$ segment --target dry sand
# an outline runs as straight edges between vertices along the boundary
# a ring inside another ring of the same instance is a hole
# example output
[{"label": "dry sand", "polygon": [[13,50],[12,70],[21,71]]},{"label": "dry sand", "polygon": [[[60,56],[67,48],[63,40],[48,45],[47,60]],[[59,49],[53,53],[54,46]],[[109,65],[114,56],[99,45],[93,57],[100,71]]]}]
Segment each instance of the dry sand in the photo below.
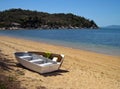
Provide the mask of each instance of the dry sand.
[{"label": "dry sand", "polygon": [[[102,54],[100,54],[92,52],[81,50],[58,46],[42,43],[35,42],[27,40],[2,36],[0,38],[0,84],[4,87],[9,87],[9,89],[120,89],[120,55],[119,57]],[[14,56],[14,52],[16,52],[17,51],[40,51],[51,52],[65,55],[65,59],[60,70],[55,72],[41,75],[41,74],[31,71],[19,65]]]}]

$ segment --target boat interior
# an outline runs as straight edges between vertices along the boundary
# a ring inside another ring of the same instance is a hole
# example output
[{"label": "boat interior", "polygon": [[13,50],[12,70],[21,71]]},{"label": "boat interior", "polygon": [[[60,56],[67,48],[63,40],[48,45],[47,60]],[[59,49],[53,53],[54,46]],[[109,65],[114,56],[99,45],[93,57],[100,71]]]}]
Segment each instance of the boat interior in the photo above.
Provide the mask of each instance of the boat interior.
[{"label": "boat interior", "polygon": [[62,62],[64,55],[55,54],[51,53],[39,52],[34,52],[30,51],[32,52],[20,52],[15,54],[22,59],[24,59],[32,63],[39,64],[60,64]]}]

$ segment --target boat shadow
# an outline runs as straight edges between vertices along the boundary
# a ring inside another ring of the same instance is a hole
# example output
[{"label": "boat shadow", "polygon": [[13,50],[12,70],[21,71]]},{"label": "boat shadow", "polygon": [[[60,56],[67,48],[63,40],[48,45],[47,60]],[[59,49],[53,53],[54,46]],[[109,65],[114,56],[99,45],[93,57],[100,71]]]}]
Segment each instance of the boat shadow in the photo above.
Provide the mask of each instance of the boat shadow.
[{"label": "boat shadow", "polygon": [[42,74],[44,77],[52,76],[56,76],[61,75],[64,73],[70,72],[67,70],[60,69],[58,70],[53,72]]},{"label": "boat shadow", "polygon": [[[60,69],[52,72],[41,74],[39,73],[41,75],[45,77],[52,76],[62,75],[64,73],[70,72],[67,70]],[[32,72],[35,72],[35,71],[29,69],[25,67],[19,63],[15,64],[18,66],[16,67],[22,67],[20,68],[26,69]],[[39,72],[36,72],[37,73]]]}]

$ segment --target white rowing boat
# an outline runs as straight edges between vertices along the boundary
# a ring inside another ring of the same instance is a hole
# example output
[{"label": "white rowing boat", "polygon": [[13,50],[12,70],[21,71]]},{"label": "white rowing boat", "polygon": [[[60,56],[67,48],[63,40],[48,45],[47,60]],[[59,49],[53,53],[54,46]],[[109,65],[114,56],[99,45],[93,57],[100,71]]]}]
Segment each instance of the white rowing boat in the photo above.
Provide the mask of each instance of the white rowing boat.
[{"label": "white rowing boat", "polygon": [[45,73],[52,72],[58,70],[61,66],[63,62],[64,56],[63,54],[58,54],[50,53],[40,52],[31,51],[27,52],[16,52],[15,55],[16,58],[19,63],[25,67],[29,69],[37,72],[43,74],[41,73]]}]

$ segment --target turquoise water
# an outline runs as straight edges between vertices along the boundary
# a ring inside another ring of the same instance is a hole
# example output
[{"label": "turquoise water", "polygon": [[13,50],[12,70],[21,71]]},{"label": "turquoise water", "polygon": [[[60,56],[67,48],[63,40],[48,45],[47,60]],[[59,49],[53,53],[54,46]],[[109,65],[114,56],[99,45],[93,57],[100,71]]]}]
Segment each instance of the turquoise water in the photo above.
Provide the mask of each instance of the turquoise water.
[{"label": "turquoise water", "polygon": [[31,30],[2,30],[0,31],[0,35],[10,36],[23,38],[26,39],[37,41],[44,42],[57,45],[61,45],[63,46],[75,48],[80,49],[92,51],[96,52],[101,53],[112,55],[116,55],[119,56],[120,54],[120,29],[101,28],[102,29],[94,30],[90,30],[86,29],[78,30],[73,29],[73,30],[68,29],[60,30],[33,30],[35,29]]}]

